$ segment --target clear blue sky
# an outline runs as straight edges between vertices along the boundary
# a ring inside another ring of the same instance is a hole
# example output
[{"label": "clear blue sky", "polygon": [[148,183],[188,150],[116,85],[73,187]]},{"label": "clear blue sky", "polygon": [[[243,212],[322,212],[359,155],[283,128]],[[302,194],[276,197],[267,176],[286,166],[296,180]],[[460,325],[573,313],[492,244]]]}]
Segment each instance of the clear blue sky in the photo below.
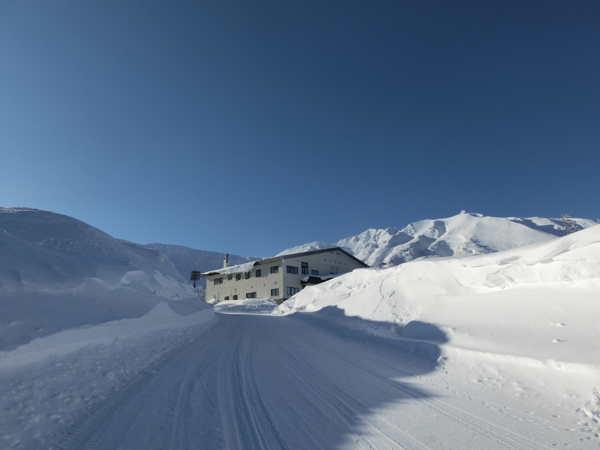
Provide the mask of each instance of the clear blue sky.
[{"label": "clear blue sky", "polygon": [[333,242],[371,228],[400,227],[417,220],[452,216],[464,210],[495,216],[600,217],[600,0],[405,1],[151,1],[147,0],[57,1],[6,1],[0,2],[0,206],[27,206],[74,216],[118,238],[141,243],[158,242],[253,256],[270,256],[286,248],[314,240]]}]

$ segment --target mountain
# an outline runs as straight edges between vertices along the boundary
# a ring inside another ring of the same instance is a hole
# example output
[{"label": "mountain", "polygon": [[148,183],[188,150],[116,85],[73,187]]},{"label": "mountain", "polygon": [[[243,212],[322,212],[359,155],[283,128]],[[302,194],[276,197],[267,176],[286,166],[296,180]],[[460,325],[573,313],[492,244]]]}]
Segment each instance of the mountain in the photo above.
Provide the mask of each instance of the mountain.
[{"label": "mountain", "polygon": [[[344,248],[360,259],[373,266],[381,264],[396,265],[423,257],[439,257],[483,254],[495,252],[552,239],[565,234],[562,219],[550,219],[537,217],[525,218],[510,217],[500,218],[462,211],[461,213],[450,218],[418,221],[403,228],[370,229],[356,236],[343,239],[330,245],[319,241],[295,247],[280,254],[339,246]],[[596,225],[594,221],[587,219],[572,219],[576,231]]]},{"label": "mountain", "polygon": [[[189,280],[192,270],[197,270],[202,272],[206,272],[223,267],[223,261],[226,257],[226,253],[213,252],[193,249],[183,246],[153,243],[145,245],[144,247],[153,250],[159,251],[166,256],[172,261],[177,270],[182,274],[182,276]],[[262,259],[253,257],[233,255],[229,255],[229,265],[235,265]],[[200,284],[205,284],[204,278]]]},{"label": "mountain", "polygon": [[141,317],[162,301],[189,299],[194,295],[191,284],[177,270],[171,261],[161,252],[133,243],[118,240],[83,222],[61,214],[25,208],[0,208],[0,349],[9,349],[29,341],[64,329],[129,317]]},{"label": "mountain", "polygon": [[0,208],[0,250],[2,257],[0,264],[0,289],[11,290],[44,291],[50,289],[74,288],[88,279],[96,279],[109,287],[138,285],[167,298],[176,298],[192,295],[186,281],[167,257],[158,251],[134,243],[118,240],[99,230],[81,221],[61,214],[25,208]]},{"label": "mountain", "polygon": [[287,314],[303,311],[316,311],[333,307],[344,311],[341,317],[359,317],[370,320],[396,324],[395,332],[407,338],[431,340],[440,336],[428,333],[424,324],[434,324],[443,330],[450,346],[471,351],[485,352],[495,359],[507,354],[513,362],[516,357],[537,358],[542,364],[550,360],[586,364],[597,361],[598,321],[600,306],[597,301],[600,278],[600,225],[558,238],[491,254],[455,258],[412,261],[398,267],[357,270],[330,281],[303,290],[277,308],[275,314]]}]

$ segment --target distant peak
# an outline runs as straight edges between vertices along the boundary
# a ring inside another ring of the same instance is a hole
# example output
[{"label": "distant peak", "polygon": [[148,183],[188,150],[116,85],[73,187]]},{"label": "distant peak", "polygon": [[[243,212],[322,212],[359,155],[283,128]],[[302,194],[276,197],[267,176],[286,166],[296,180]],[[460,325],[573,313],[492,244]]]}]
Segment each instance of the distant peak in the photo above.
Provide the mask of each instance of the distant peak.
[{"label": "distant peak", "polygon": [[40,210],[31,208],[21,207],[0,207],[0,213],[8,213],[29,212],[40,212]]},{"label": "distant peak", "polygon": [[481,218],[485,216],[484,215],[480,213],[473,213],[467,212],[464,210],[463,209],[460,213],[460,215],[469,215],[473,217],[477,217]]}]

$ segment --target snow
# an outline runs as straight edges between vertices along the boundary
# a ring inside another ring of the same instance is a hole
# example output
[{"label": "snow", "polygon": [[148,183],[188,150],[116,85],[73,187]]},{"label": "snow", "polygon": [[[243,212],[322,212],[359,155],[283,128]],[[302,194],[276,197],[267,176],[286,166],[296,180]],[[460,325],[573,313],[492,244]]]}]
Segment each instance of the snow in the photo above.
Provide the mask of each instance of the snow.
[{"label": "snow", "polygon": [[12,351],[0,352],[0,367],[10,369],[32,363],[44,362],[49,359],[64,355],[92,345],[109,345],[119,339],[130,339],[137,336],[166,329],[189,326],[197,324],[199,319],[195,315],[180,317],[166,303],[160,303],[147,314],[139,319],[122,319],[97,325],[74,328],[62,331],[41,339],[36,339]]},{"label": "snow", "polygon": [[[561,219],[550,219],[535,217],[523,219],[514,217],[508,218],[489,217],[478,213],[468,213],[463,211],[459,214],[449,218],[419,221],[408,225],[404,228],[370,229],[356,236],[343,239],[331,245],[319,241],[295,247],[280,253],[284,254],[340,246],[369,265],[376,266],[380,264],[395,265],[423,257],[439,257],[482,254],[505,250],[551,239],[565,234]],[[596,222],[586,219],[572,219],[580,230],[597,224]]]},{"label": "snow", "polygon": [[352,242],[376,260],[403,254],[418,258],[394,267],[361,269],[306,288],[281,305],[267,299],[222,302],[215,307],[181,295],[189,286],[166,255],[155,249],[117,240],[74,219],[31,209],[0,209],[0,423],[0,448],[116,449],[209,448],[279,449],[310,448],[370,449],[474,448],[497,449],[598,448],[600,437],[600,228],[578,218],[582,230],[562,238],[555,219],[492,218],[465,212],[448,219],[417,222],[403,229],[369,230]]},{"label": "snow", "polygon": [[161,303],[142,318],[118,320],[99,325],[86,326],[62,331],[46,337],[34,340],[12,351],[0,352],[0,404],[3,412],[0,416],[0,448],[50,448],[49,439],[81,414],[105,399],[108,394],[148,370],[156,361],[175,348],[193,339],[198,327],[209,324],[214,315],[212,309],[205,309],[186,316],[178,316],[166,304]]},{"label": "snow", "polygon": [[[193,295],[192,289],[186,279],[182,277],[165,255],[137,244],[118,240],[97,229],[71,217],[44,211],[21,208],[0,209],[0,250],[3,256],[0,266],[0,290],[11,292],[42,292],[51,290],[75,288],[91,279],[101,279],[108,288],[114,288],[126,277],[134,277],[149,291],[168,298],[185,298]],[[139,272],[145,273],[146,277],[139,276]]]},{"label": "snow", "polygon": [[210,271],[206,273],[215,274],[227,274],[238,273],[249,272],[255,266],[255,262],[254,261],[245,263]]},{"label": "snow", "polygon": [[301,253],[318,250],[336,247],[336,245],[331,245],[321,241],[315,241],[313,242],[293,247],[277,254],[276,256],[283,256],[292,254]]},{"label": "snow", "polygon": [[[330,282],[304,289],[273,312],[284,315],[301,312],[340,310],[344,313],[331,319],[344,326],[352,326],[393,339],[406,339],[440,345],[443,375],[452,386],[471,391],[473,382],[482,385],[474,391],[483,399],[493,399],[511,410],[530,409],[562,429],[575,431],[576,426],[584,435],[583,440],[600,436],[599,416],[600,368],[600,330],[597,325],[600,319],[600,225],[564,237],[496,253],[468,257],[418,260],[385,270],[365,269],[343,275]],[[364,319],[372,324],[365,328]]]},{"label": "snow", "polygon": [[[600,364],[600,354],[595,342],[600,332],[593,324],[597,317],[595,300],[600,292],[600,227],[593,227],[562,238],[496,253],[469,257],[420,260],[385,270],[369,269],[358,270],[329,282],[305,289],[277,309],[280,315],[306,310],[315,311],[328,306],[340,308],[348,315],[373,320],[391,321],[402,326],[417,320],[438,325],[448,331],[450,345],[459,348],[543,359],[557,358],[564,362],[576,362],[584,364]],[[561,346],[553,345],[557,340],[561,342]]]},{"label": "snow", "polygon": [[162,301],[187,299],[194,296],[192,286],[181,275],[164,254],[137,244],[118,240],[74,218],[50,212],[24,208],[0,208],[0,334],[0,350],[7,350],[26,343],[30,340],[71,328],[89,324],[96,324],[122,318],[141,317]]},{"label": "snow", "polygon": [[[145,244],[146,248],[159,251],[166,256],[172,261],[176,268],[184,278],[188,279],[192,270],[197,270],[201,272],[208,272],[213,270],[217,270],[222,267],[226,254],[193,249],[188,247],[175,245],[159,244]],[[241,256],[230,254],[229,261],[231,266],[261,259],[256,257]],[[206,279],[201,279],[195,284],[205,286],[206,284]]]},{"label": "snow", "polygon": [[230,301],[223,301],[214,306],[214,311],[223,314],[235,314],[239,313],[244,314],[270,314],[278,305],[276,302],[270,299],[244,299],[246,300]]}]

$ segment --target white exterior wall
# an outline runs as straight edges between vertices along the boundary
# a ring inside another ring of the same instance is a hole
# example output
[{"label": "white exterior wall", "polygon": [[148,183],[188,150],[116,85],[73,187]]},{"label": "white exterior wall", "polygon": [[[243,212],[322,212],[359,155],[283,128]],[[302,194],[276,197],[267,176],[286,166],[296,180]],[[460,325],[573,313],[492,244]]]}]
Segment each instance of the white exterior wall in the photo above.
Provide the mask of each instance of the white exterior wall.
[{"label": "white exterior wall", "polygon": [[[294,287],[300,289],[302,288],[301,282],[301,278],[306,275],[302,274],[302,263],[308,263],[308,275],[312,275],[312,270],[317,270],[319,276],[334,274],[340,274],[350,272],[357,268],[363,268],[356,261],[338,250],[331,251],[307,255],[297,255],[292,258],[287,258],[283,255],[284,284],[286,288],[284,295],[287,299],[287,287]],[[287,266],[298,267],[298,275],[287,273]]]},{"label": "white exterior wall", "polygon": [[[245,279],[245,272],[239,272],[242,280],[236,281],[236,273],[211,275],[207,277],[206,299],[209,300],[214,298],[218,301],[233,300],[233,296],[237,295],[239,300],[246,299],[248,293],[256,292],[256,298],[272,298],[279,301],[289,298],[292,294],[288,292],[288,287],[302,290],[301,278],[312,275],[312,270],[317,270],[319,276],[326,276],[332,274],[340,274],[350,272],[355,269],[363,267],[353,259],[338,250],[334,250],[311,254],[283,256],[281,260],[269,261],[253,266],[250,271],[251,275],[249,279]],[[302,263],[308,263],[308,274],[302,274]],[[287,266],[297,267],[297,274],[287,272]],[[279,289],[279,296],[271,296],[271,289]],[[278,273],[270,274],[271,267],[278,267]],[[222,278],[222,284],[215,285],[213,280]],[[261,277],[256,277],[256,270],[261,270]],[[228,281],[228,275],[232,275],[232,279]]]},{"label": "white exterior wall", "polygon": [[[236,282],[236,273],[211,275],[207,277],[206,300],[215,298],[219,301],[224,301],[226,296],[232,301],[234,295],[238,295],[238,300],[246,299],[248,293],[256,292],[258,298],[272,298],[271,293],[271,289],[279,289],[279,296],[272,299],[278,299],[284,295],[283,283],[282,268],[279,262],[274,262],[271,264],[257,265],[251,269],[249,279],[245,279],[245,273],[241,272],[241,279]],[[222,284],[218,285],[214,285],[214,279],[223,278]],[[278,273],[270,274],[271,267],[278,267]],[[256,277],[256,270],[261,270],[261,277]],[[228,275],[232,275],[232,279],[228,280]]]}]

